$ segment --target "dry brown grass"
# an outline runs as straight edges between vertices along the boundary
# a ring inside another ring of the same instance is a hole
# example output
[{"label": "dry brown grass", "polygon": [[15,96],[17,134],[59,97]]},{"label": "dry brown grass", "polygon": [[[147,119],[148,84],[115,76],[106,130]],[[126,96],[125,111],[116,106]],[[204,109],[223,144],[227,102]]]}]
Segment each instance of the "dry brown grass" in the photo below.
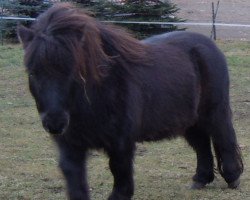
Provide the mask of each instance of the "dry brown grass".
[{"label": "dry brown grass", "polygon": [[[22,49],[18,46],[1,46],[0,65],[0,171],[0,199],[12,200],[16,199],[21,200],[29,200],[33,199],[50,200],[65,199],[65,192],[64,181],[57,167],[57,155],[56,150],[47,133],[43,131],[32,99],[28,91],[24,69],[22,66]],[[192,191],[188,189],[195,167],[196,162],[194,153],[182,139],[153,143],[146,143],[138,145],[137,155],[135,161],[135,174],[136,188],[134,200],[161,200],[170,199],[181,200],[185,199],[234,200],[250,199],[250,172],[249,168],[250,162],[250,66],[250,43],[236,42],[219,42],[219,46],[223,49],[228,59],[231,78],[231,88],[232,106],[234,113],[234,122],[237,133],[244,157],[245,171],[242,177],[242,183],[239,190],[228,190],[226,184],[218,174],[216,180],[205,189],[198,191]],[[108,169],[107,158],[100,152],[95,152],[90,155],[88,168],[89,172],[89,180],[92,198],[96,200],[101,200],[106,199],[112,187],[112,178]]]}]

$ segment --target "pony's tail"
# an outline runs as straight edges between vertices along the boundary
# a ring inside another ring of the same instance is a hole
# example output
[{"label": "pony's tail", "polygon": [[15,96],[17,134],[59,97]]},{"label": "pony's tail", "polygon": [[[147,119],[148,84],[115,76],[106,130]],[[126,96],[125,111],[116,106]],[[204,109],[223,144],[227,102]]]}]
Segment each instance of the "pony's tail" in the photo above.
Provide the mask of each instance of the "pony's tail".
[{"label": "pony's tail", "polygon": [[[198,45],[191,50],[191,55],[193,59],[196,64],[196,71],[200,77],[201,85],[201,101],[203,101],[202,98],[204,98],[212,104],[211,109],[207,110],[206,117],[210,119],[207,122],[207,130],[212,140],[214,148],[214,151],[216,155],[218,171],[226,181],[230,188],[234,188],[238,187],[239,183],[239,177],[243,172],[244,168],[241,151],[238,144],[236,135],[233,127],[231,110],[229,100],[229,79],[228,75],[227,64],[224,55],[213,44],[211,47],[204,45]],[[215,85],[214,81],[217,85],[216,89],[218,93],[222,96],[220,100],[217,96],[210,92],[213,88],[212,89],[211,85]],[[211,50],[217,51],[213,54],[211,54]],[[211,59],[215,61],[211,64]],[[220,79],[223,74],[223,80]],[[207,93],[203,91],[209,91]]]},{"label": "pony's tail", "polygon": [[[235,144],[234,149],[235,149],[234,154],[235,160],[237,168],[234,170],[238,171],[235,173],[239,175],[238,176],[243,173],[244,170],[244,166],[242,158],[242,154],[240,148],[237,144]],[[219,150],[219,148],[213,141],[214,151],[216,156],[217,164],[217,168],[215,170],[219,172],[222,176],[222,177],[226,178],[225,170],[223,166],[223,162],[221,154]],[[233,181],[229,181],[225,180],[230,184],[235,184],[235,180],[236,181],[238,180],[236,179]],[[238,186],[237,184],[236,188]],[[234,187],[233,185],[232,187]],[[229,186],[230,188],[230,185]]]}]

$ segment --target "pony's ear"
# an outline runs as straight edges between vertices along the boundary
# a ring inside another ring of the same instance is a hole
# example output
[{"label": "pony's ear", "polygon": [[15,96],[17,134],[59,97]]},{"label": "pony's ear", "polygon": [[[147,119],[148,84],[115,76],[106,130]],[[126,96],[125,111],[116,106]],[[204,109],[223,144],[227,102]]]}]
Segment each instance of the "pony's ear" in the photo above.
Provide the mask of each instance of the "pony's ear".
[{"label": "pony's ear", "polygon": [[31,40],[34,38],[34,32],[32,30],[21,25],[19,25],[17,29],[17,34],[20,42],[22,43],[24,49],[25,48],[26,48]]}]

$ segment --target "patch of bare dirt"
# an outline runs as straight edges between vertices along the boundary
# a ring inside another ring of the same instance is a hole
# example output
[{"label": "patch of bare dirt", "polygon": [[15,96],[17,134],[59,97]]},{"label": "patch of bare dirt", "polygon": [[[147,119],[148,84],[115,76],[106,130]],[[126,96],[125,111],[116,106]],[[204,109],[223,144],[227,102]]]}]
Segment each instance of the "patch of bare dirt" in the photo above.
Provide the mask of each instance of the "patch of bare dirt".
[{"label": "patch of bare dirt", "polygon": [[[220,0],[220,3],[216,22],[220,23],[241,24],[250,24],[250,0]],[[170,0],[170,2],[175,3],[181,9],[177,16],[187,20],[187,22],[212,22],[212,1],[217,5],[217,0]],[[217,35],[218,39],[227,40],[246,40],[250,41],[250,28],[238,27],[221,27],[217,26]],[[211,32],[211,27],[207,26],[187,26],[188,30],[202,33],[206,35],[210,36]]]}]

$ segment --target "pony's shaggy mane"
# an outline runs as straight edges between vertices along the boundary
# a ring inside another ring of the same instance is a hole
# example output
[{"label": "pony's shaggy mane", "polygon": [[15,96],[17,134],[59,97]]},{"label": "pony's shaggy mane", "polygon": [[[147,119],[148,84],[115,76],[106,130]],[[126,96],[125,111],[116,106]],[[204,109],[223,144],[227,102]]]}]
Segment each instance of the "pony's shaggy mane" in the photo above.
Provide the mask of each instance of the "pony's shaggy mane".
[{"label": "pony's shaggy mane", "polygon": [[[56,52],[51,52],[51,46],[55,45],[56,43],[64,47],[74,55],[74,60],[78,62],[75,67],[77,68],[78,74],[82,77],[90,76],[96,80],[100,80],[100,74],[97,67],[104,65],[109,65],[122,59],[123,61],[130,63],[123,67],[129,67],[129,65],[143,62],[147,63],[146,59],[147,50],[147,46],[138,40],[133,38],[129,33],[117,27],[103,24],[90,17],[87,12],[74,7],[70,4],[66,3],[59,3],[61,4],[56,4],[39,17],[36,22],[31,28],[34,32],[36,37],[42,38],[49,48],[46,49],[46,55],[52,55]],[[36,44],[28,50],[27,54],[34,52],[34,49],[41,44]],[[56,53],[60,55],[60,52]],[[67,59],[62,57],[61,59]]]}]

